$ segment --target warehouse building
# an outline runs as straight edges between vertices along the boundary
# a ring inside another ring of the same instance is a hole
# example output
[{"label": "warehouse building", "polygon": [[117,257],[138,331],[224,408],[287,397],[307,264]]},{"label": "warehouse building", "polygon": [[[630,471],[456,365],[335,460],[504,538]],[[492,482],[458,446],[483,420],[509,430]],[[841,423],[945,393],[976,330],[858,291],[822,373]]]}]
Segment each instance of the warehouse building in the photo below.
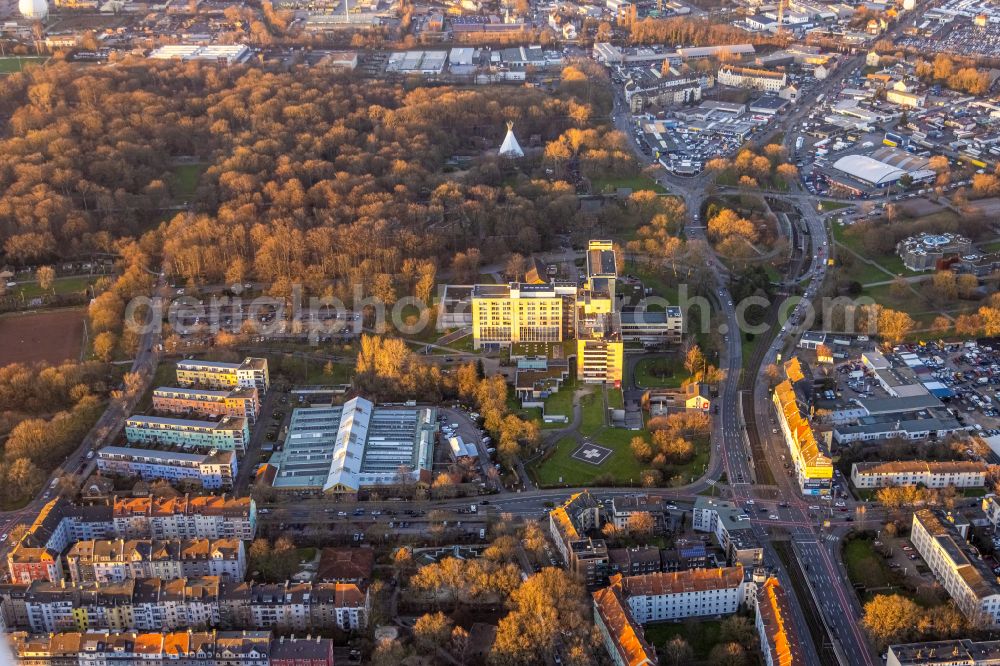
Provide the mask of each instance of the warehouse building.
[{"label": "warehouse building", "polygon": [[342,406],[301,408],[294,410],[283,450],[274,454],[269,464],[275,468],[273,486],[280,490],[320,492],[351,497],[363,488],[398,483],[403,480],[413,483],[430,481],[436,432],[436,409],[427,407],[378,407],[363,397],[354,397]]}]

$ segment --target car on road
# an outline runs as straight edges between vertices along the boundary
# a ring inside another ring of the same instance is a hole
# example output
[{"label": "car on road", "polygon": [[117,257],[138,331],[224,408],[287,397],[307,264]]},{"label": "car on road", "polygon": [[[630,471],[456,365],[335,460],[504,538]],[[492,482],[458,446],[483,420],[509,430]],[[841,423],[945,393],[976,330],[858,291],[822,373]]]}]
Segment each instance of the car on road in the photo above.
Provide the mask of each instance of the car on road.
[{"label": "car on road", "polygon": [[814,511],[820,510],[821,507],[817,505],[810,505],[809,508],[809,510]]},{"label": "car on road", "polygon": [[770,520],[779,520],[779,516],[775,514],[771,514],[769,517]]}]

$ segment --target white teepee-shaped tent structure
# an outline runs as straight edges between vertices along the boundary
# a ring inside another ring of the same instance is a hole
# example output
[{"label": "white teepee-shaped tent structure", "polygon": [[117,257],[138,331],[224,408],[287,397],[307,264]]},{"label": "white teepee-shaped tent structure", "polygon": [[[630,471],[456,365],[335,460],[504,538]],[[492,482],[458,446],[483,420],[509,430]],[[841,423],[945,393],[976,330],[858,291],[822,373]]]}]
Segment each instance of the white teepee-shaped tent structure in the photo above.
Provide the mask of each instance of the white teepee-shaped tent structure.
[{"label": "white teepee-shaped tent structure", "polygon": [[512,130],[513,122],[507,122],[508,131],[499,151],[499,156],[510,158],[520,158],[525,156]]}]

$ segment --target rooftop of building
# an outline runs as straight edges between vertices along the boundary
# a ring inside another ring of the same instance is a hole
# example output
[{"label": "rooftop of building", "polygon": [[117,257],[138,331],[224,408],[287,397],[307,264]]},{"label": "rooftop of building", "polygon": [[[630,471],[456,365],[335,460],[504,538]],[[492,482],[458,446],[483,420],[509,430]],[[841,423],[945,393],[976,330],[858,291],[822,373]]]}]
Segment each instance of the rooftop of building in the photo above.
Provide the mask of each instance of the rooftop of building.
[{"label": "rooftop of building", "polygon": [[278,469],[273,486],[280,488],[304,488],[320,490],[357,489],[364,485],[385,483],[404,466],[416,473],[430,471],[433,461],[433,449],[436,427],[436,409],[423,407],[378,407],[363,397],[354,397],[342,406],[299,408],[294,410],[283,450],[274,455],[271,461]]},{"label": "rooftop of building", "polygon": [[774,666],[798,666],[806,662],[800,647],[800,640],[797,634],[792,616],[792,607],[788,596],[775,577],[766,580],[760,587],[757,594],[757,612],[763,625],[767,644],[761,647],[768,651],[770,658],[766,661]]},{"label": "rooftop of building", "polygon": [[656,650],[645,640],[643,628],[635,622],[621,596],[620,587],[612,586],[595,591],[592,595],[596,612],[611,638],[620,660],[629,666],[638,666],[657,662]]},{"label": "rooftop of building", "polygon": [[616,578],[621,578],[620,584],[627,596],[653,596],[699,592],[736,588],[744,582],[744,568],[739,564],[732,567],[724,567],[709,569],[690,569],[685,571],[652,573],[628,577],[612,576],[611,585],[616,585]]},{"label": "rooftop of building", "polygon": [[950,561],[951,568],[957,572],[972,593],[980,599],[995,595],[1000,595],[1000,583],[989,568],[970,548],[963,538],[935,512],[929,509],[921,509],[913,514],[913,525],[920,524],[936,543]]},{"label": "rooftop of building", "polygon": [[986,474],[988,467],[987,463],[972,461],[927,461],[915,460],[913,461],[883,461],[854,463],[852,471],[856,470],[860,474],[888,474],[911,473],[960,474],[977,473]]}]

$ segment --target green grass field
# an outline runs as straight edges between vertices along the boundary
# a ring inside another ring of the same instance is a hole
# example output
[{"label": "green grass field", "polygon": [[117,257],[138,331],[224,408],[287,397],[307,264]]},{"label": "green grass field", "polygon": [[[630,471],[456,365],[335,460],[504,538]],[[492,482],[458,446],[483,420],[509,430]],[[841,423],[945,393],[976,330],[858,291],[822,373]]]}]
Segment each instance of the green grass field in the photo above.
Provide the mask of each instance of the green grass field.
[{"label": "green grass field", "polygon": [[831,211],[851,207],[853,204],[842,202],[825,200],[820,202],[820,207],[822,211]]},{"label": "green grass field", "polygon": [[563,384],[559,391],[547,398],[545,402],[545,414],[562,415],[572,418],[572,402],[573,394],[577,386],[575,377],[569,377]]},{"label": "green grass field", "polygon": [[679,387],[687,376],[680,359],[655,358],[653,359],[643,359],[636,364],[634,381],[636,385],[646,388],[660,387],[671,388]]},{"label": "green grass field", "polygon": [[96,276],[72,276],[74,277],[58,278],[54,281],[53,286],[50,290],[42,290],[37,282],[20,283],[15,287],[9,289],[10,294],[21,295],[25,298],[31,298],[54,292],[58,295],[62,295],[83,292],[87,287],[95,282],[97,278]]},{"label": "green grass field", "polygon": [[[596,444],[609,448],[614,452],[603,464],[598,466],[572,458],[571,454],[579,447],[575,437],[566,437],[558,442],[555,449],[544,460],[533,462],[532,469],[537,482],[542,486],[564,485],[575,486],[588,484],[598,477],[605,477],[612,482],[622,485],[639,484],[640,473],[645,467],[631,454],[630,443],[633,437],[639,436],[649,438],[649,431],[635,431],[605,426],[603,399],[601,393],[591,393],[581,400],[582,420],[579,432]],[[675,483],[688,483],[702,474],[710,458],[710,446],[708,441],[695,441],[696,454],[686,465],[667,467],[664,471],[664,484],[669,483],[671,479],[676,479]]]},{"label": "green grass field", "polygon": [[8,56],[6,57],[0,57],[0,73],[14,73],[22,71],[29,66],[41,64],[48,60],[48,56]]},{"label": "green grass field", "polygon": [[174,166],[172,171],[176,179],[176,194],[175,198],[179,201],[190,201],[194,196],[201,176],[209,165],[202,163],[187,163]]},{"label": "green grass field", "polygon": [[666,189],[646,176],[639,175],[634,177],[612,178],[596,178],[591,180],[592,191],[596,194],[609,192],[613,193],[619,188],[628,188],[634,191],[650,190],[659,193],[667,193]]},{"label": "green grass field", "polygon": [[884,559],[875,549],[870,540],[858,538],[846,541],[843,550],[843,556],[848,575],[852,583],[870,590],[874,590],[900,584],[899,576],[888,567]]},{"label": "green grass field", "polygon": [[704,621],[691,621],[679,623],[666,623],[650,624],[645,627],[645,639],[656,648],[661,648],[677,636],[681,637],[691,646],[694,658],[701,661],[707,660],[710,652],[720,641],[722,621],[708,620]]},{"label": "green grass field", "polygon": [[[908,313],[920,326],[929,326],[938,314],[934,309],[934,305],[911,291],[907,291],[901,298],[892,295],[892,285],[880,285],[875,287],[867,287],[862,291],[862,295],[870,297],[879,304],[892,309]],[[954,313],[966,310],[974,310],[977,304],[973,302],[957,302],[957,307],[948,311]]]}]

